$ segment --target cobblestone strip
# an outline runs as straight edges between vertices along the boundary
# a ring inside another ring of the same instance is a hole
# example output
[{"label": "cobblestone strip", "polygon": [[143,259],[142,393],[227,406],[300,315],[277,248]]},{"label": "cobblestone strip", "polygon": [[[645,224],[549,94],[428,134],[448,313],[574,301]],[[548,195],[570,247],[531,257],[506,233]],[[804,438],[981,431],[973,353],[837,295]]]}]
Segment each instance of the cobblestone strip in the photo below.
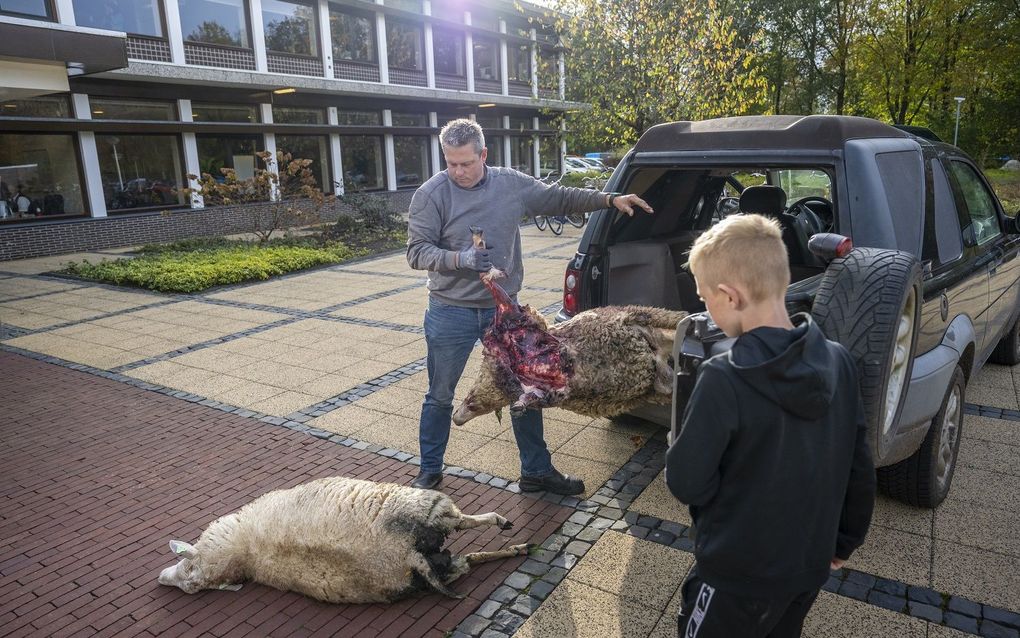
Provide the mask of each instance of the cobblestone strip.
[{"label": "cobblestone strip", "polygon": [[193,352],[238,339],[251,336],[300,321],[301,317],[290,317],[241,331],[182,347],[172,351],[112,368],[110,371],[114,373],[121,373],[158,362],[167,360]]},{"label": "cobblestone strip", "polygon": [[964,407],[964,413],[978,416],[982,416],[1014,421],[1020,421],[1020,411],[1013,410],[996,407],[970,403],[966,403]]},{"label": "cobblestone strip", "polygon": [[424,334],[424,330],[423,326],[415,326],[395,323],[378,320],[372,320],[355,317],[343,316],[322,316],[315,318],[330,321],[381,328],[394,331],[407,332],[419,334]]},{"label": "cobblestone strip", "polygon": [[411,290],[423,287],[425,280],[421,279],[409,284],[393,289],[368,295],[329,306],[319,309],[316,313],[326,314],[334,311],[394,295]]},{"label": "cobblestone strip", "polygon": [[411,376],[425,369],[426,365],[426,358],[421,358],[359,385],[338,395],[324,400],[316,404],[289,414],[286,418],[300,423],[304,423],[316,417],[322,416],[336,409],[346,406],[370,395],[398,381]]},{"label": "cobblestone strip", "polygon": [[10,339],[29,334],[29,329],[23,328],[9,324],[4,324],[0,323],[0,341]]}]

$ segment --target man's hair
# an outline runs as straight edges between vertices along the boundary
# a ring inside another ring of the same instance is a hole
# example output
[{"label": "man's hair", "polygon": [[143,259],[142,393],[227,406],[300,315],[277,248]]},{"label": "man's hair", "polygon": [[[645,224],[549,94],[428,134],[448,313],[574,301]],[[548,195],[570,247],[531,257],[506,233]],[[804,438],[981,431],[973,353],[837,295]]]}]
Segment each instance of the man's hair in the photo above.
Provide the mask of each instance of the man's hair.
[{"label": "man's hair", "polygon": [[467,144],[473,144],[476,154],[480,154],[485,147],[484,134],[481,127],[475,121],[465,118],[460,118],[447,123],[441,130],[439,139],[443,147],[461,147]]},{"label": "man's hair", "polygon": [[730,215],[698,237],[690,250],[688,268],[695,276],[701,289],[713,289],[720,284],[738,285],[744,288],[753,302],[760,302],[778,296],[784,296],[790,281],[790,274],[787,251],[783,241],[781,227],[776,220],[757,214]]}]

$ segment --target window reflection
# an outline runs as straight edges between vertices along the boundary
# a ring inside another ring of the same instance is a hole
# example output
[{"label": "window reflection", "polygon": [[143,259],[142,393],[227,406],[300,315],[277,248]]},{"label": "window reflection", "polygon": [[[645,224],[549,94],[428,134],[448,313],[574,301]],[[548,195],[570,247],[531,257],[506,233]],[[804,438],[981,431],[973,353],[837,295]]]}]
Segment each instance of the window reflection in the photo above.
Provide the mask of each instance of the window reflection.
[{"label": "window reflection", "polygon": [[385,187],[384,178],[382,137],[376,136],[341,136],[342,163],[345,181],[348,187],[357,190],[377,190]]},{"label": "window reflection", "polygon": [[185,40],[217,45],[250,48],[249,33],[245,0],[178,0],[180,9],[180,19]]},{"label": "window reflection", "polygon": [[222,170],[226,168],[234,169],[238,180],[248,179],[254,176],[258,160],[255,154],[261,149],[261,136],[196,134],[200,172],[211,175],[215,180],[222,182],[225,178]]},{"label": "window reflection", "polygon": [[8,221],[28,218],[84,214],[84,209],[81,185],[77,162],[77,153],[72,135],[50,134],[20,134],[0,133],[0,220]]},{"label": "window reflection", "polygon": [[473,40],[473,56],[474,72],[477,79],[497,81],[501,79],[500,73],[499,50],[498,42],[494,39],[487,38],[476,36]]},{"label": "window reflection", "polygon": [[334,58],[341,60],[350,60],[369,63],[376,62],[375,33],[375,19],[338,10],[331,5],[330,14],[331,34]]},{"label": "window reflection", "polygon": [[128,33],[156,37],[164,37],[162,17],[158,0],[72,0],[76,26],[122,31]]},{"label": "window reflection", "polygon": [[394,136],[394,147],[397,188],[421,185],[430,176],[429,165],[429,138],[421,136]]},{"label": "window reflection", "polygon": [[265,34],[266,48],[271,51],[310,56],[318,55],[317,37],[315,25],[315,11],[312,6],[286,0],[262,0],[262,12]]},{"label": "window reflection", "polygon": [[46,18],[52,18],[49,0],[0,0],[0,14],[12,14]]},{"label": "window reflection", "polygon": [[98,134],[95,137],[103,185],[103,191],[108,211],[114,212],[132,209],[184,204],[184,197],[179,191],[183,174],[180,145],[175,135],[138,135],[120,134],[116,135]]},{"label": "window reflection", "polygon": [[422,43],[423,35],[421,26],[394,20],[387,19],[386,26],[388,50],[388,63],[390,67],[414,70],[422,70],[423,47]]},{"label": "window reflection", "polygon": [[[328,176],[328,138],[324,136],[296,135],[289,135],[277,134],[276,139],[277,151],[291,154],[291,160],[304,159],[313,161],[309,166],[319,188],[325,192],[331,191],[331,181]],[[282,174],[285,168],[282,161],[280,168]]]}]

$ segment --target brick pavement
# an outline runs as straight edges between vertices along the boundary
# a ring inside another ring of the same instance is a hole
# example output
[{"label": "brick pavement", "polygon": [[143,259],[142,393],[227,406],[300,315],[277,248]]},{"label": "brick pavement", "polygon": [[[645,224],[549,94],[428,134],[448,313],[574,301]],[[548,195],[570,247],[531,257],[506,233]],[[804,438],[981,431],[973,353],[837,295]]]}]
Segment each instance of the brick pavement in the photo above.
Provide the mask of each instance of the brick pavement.
[{"label": "brick pavement", "polygon": [[[191,596],[155,582],[159,570],[175,562],[166,544],[171,537],[194,542],[208,521],[234,510],[264,492],[332,474],[406,483],[416,467],[300,433],[7,352],[0,352],[4,380],[0,459],[0,635],[9,636],[328,636],[442,636],[469,615],[523,562],[523,558],[483,565],[453,586],[467,597],[461,601],[436,595],[419,596],[390,605],[328,605],[251,583],[238,592],[207,591]],[[450,537],[452,551],[496,549],[517,542],[542,542],[573,512],[569,509],[474,482],[448,477],[444,488],[468,514],[496,509],[517,524],[509,534],[492,528],[469,530]]]}]

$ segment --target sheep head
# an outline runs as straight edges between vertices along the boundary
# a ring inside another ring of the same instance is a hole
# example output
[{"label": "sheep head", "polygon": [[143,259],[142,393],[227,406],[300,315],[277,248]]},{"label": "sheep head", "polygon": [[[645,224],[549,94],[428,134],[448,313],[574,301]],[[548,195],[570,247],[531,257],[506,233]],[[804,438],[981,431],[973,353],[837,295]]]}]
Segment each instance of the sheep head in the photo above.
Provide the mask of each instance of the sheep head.
[{"label": "sheep head", "polygon": [[[487,357],[483,361],[479,375],[465,398],[453,413],[452,420],[457,425],[462,425],[472,419],[498,410],[511,404],[510,394],[508,394],[500,387],[504,385],[498,381],[503,376],[495,367],[492,361]],[[501,416],[498,412],[497,417]]]},{"label": "sheep head", "polygon": [[183,557],[178,563],[161,571],[158,580],[159,584],[177,587],[186,593],[193,594],[206,589],[224,589],[234,591],[241,589],[241,584],[232,583],[224,580],[224,571],[221,566],[210,562],[196,547],[182,541],[172,540],[169,546],[174,553]]}]

